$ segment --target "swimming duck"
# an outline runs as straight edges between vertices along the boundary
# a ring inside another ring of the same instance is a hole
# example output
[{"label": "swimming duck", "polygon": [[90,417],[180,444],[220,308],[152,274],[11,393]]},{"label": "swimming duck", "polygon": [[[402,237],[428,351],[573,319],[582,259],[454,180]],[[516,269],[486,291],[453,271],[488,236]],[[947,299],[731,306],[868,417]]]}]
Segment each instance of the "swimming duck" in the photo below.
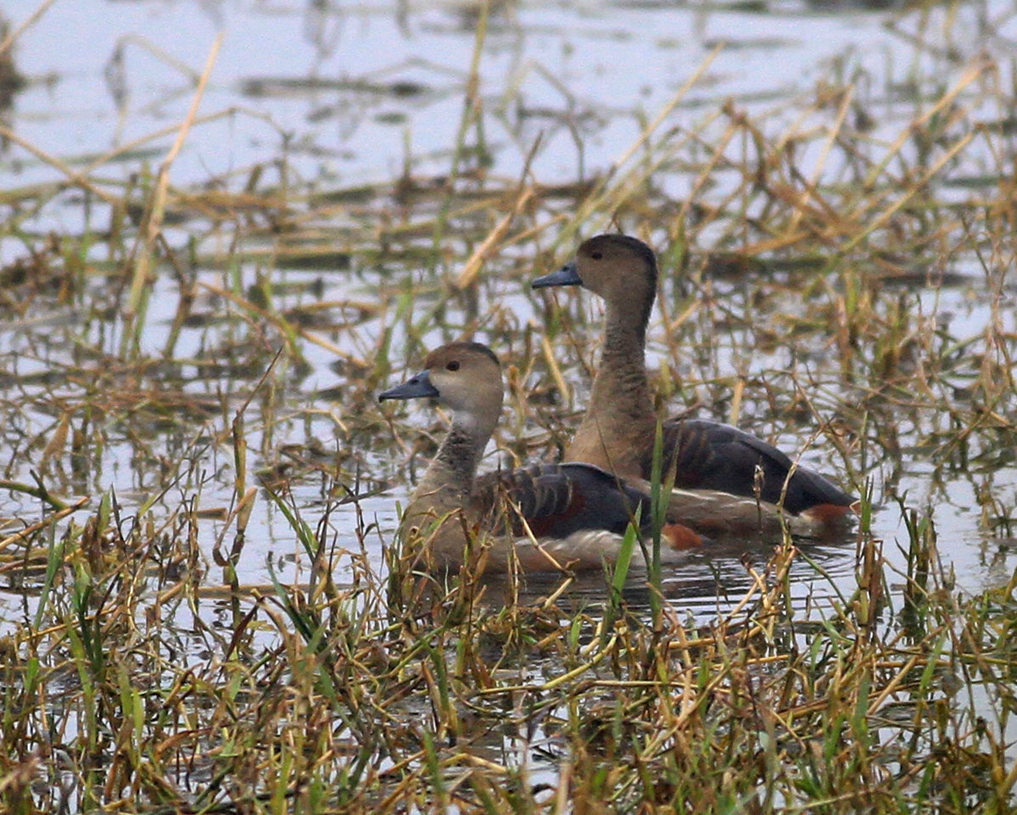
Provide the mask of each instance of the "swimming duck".
[{"label": "swimming duck", "polygon": [[[379,394],[379,401],[431,397],[452,411],[451,427],[414,491],[399,526],[405,544],[417,541],[422,548],[416,563],[431,571],[457,569],[470,562],[478,571],[506,571],[515,567],[528,571],[600,568],[615,558],[628,525],[639,515],[642,535],[648,535],[651,516],[650,496],[627,485],[605,470],[586,463],[542,464],[475,477],[478,465],[502,411],[503,389],[499,360],[487,346],[472,342],[452,342],[429,353],[422,371],[402,384]],[[679,560],[681,550],[700,544],[698,536],[679,525],[665,525],[661,537],[662,562]]]},{"label": "swimming duck", "polygon": [[[606,328],[600,366],[593,383],[589,407],[572,442],[565,451],[564,461],[584,461],[627,479],[649,479],[657,421],[645,365],[645,336],[657,287],[657,263],[653,251],[639,239],[619,234],[602,234],[584,241],[573,260],[558,270],[533,280],[532,287],[581,285],[603,298],[606,304]],[[817,534],[847,518],[856,499],[819,474],[796,464],[775,447],[733,426],[706,420],[673,418],[663,422],[665,460],[674,468],[676,493],[672,496],[670,520],[687,522],[708,534],[742,533],[778,516],[778,504],[792,520],[792,533],[808,536]]]}]

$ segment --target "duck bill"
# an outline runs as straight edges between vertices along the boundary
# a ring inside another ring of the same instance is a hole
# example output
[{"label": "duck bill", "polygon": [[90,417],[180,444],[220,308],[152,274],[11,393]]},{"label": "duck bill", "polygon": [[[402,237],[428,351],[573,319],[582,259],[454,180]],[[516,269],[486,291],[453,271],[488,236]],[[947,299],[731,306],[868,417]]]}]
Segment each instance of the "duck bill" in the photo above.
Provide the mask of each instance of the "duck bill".
[{"label": "duck bill", "polygon": [[561,286],[582,285],[582,280],[579,276],[575,262],[569,262],[556,271],[534,279],[531,283],[531,288],[537,288]]},{"label": "duck bill", "polygon": [[426,370],[417,374],[402,384],[387,390],[378,395],[379,402],[390,399],[409,399],[431,397],[439,397],[439,392],[431,383],[428,372]]}]

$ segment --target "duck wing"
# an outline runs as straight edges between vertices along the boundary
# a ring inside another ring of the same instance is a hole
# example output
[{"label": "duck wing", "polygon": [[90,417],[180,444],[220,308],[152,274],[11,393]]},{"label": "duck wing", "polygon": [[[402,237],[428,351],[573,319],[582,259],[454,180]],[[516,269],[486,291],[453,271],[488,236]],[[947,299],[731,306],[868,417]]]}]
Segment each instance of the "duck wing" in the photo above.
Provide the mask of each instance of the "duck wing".
[{"label": "duck wing", "polygon": [[790,513],[797,514],[822,506],[848,507],[855,502],[854,498],[820,474],[801,466],[795,467],[787,455],[771,445],[733,426],[708,420],[686,419],[672,419],[664,424],[666,456],[674,458],[676,469],[675,488],[713,490],[749,497],[757,496],[764,501],[778,505],[784,493],[783,507]]},{"label": "duck wing", "polygon": [[566,538],[576,532],[592,530],[623,534],[638,512],[644,526],[650,522],[650,497],[595,466],[579,463],[537,464],[515,470],[494,472],[477,479],[472,499],[474,505],[480,513],[499,512],[507,499],[512,507],[519,508],[509,526],[516,535],[522,532],[521,516],[536,538]]}]

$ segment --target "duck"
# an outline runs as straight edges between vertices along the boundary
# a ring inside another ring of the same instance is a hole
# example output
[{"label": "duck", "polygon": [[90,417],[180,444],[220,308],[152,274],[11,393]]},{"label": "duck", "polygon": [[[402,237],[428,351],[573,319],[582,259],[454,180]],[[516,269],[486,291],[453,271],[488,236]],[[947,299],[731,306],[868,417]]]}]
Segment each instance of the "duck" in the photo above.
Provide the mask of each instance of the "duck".
[{"label": "duck", "polygon": [[[857,506],[856,499],[824,476],[794,462],[776,447],[734,426],[705,419],[676,417],[662,420],[663,455],[673,477],[674,490],[669,505],[669,520],[689,523],[693,529],[715,536],[740,535],[755,531],[767,534],[788,529],[797,537],[821,537],[850,523]],[[563,455],[564,462],[580,461],[598,467],[634,483],[650,479],[658,420],[645,364],[646,333],[657,290],[658,265],[653,250],[641,240],[624,234],[601,234],[583,241],[573,259],[555,271],[532,280],[532,288],[580,286],[601,297],[606,305],[604,342],[587,409],[579,427]]]},{"label": "duck", "polygon": [[[422,370],[401,384],[378,394],[379,401],[431,398],[451,412],[451,424],[403,512],[399,531],[404,546],[414,546],[413,567],[432,572],[460,570],[468,566],[476,573],[558,571],[599,569],[616,561],[627,529],[637,518],[640,537],[649,540],[652,515],[650,494],[633,488],[604,469],[585,463],[538,464],[476,476],[479,464],[501,414],[504,390],[499,359],[486,344],[459,340],[442,346],[428,353]],[[681,561],[684,551],[702,545],[704,539],[682,525],[665,524],[661,532],[661,563]],[[641,547],[636,545],[632,563],[644,562]]]}]

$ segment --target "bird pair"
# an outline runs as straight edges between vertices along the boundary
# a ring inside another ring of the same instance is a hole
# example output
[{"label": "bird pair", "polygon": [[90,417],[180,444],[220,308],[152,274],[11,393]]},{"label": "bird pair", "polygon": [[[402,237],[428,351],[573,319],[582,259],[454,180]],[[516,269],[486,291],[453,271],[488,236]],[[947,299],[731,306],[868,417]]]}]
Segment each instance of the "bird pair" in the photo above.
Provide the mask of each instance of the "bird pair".
[{"label": "bird pair", "polygon": [[[645,366],[645,335],[657,287],[657,263],[649,246],[630,236],[605,233],[582,243],[573,262],[532,282],[534,288],[579,285],[602,297],[606,304],[605,342],[588,410],[561,464],[542,464],[476,477],[477,466],[501,413],[503,389],[499,363],[492,350],[478,343],[452,342],[430,353],[422,371],[403,384],[379,394],[379,400],[434,397],[452,412],[452,424],[435,457],[415,489],[401,521],[402,538],[419,544],[419,562],[427,569],[457,569],[468,563],[489,571],[599,568],[616,558],[628,527],[636,520],[640,535],[652,534],[651,480],[658,423]],[[844,522],[856,500],[819,474],[799,466],[774,447],[734,427],[709,421],[675,418],[662,422],[661,473],[673,483],[660,533],[662,563],[680,562],[684,552],[710,538],[770,539],[787,531],[803,537],[816,537]]]}]

